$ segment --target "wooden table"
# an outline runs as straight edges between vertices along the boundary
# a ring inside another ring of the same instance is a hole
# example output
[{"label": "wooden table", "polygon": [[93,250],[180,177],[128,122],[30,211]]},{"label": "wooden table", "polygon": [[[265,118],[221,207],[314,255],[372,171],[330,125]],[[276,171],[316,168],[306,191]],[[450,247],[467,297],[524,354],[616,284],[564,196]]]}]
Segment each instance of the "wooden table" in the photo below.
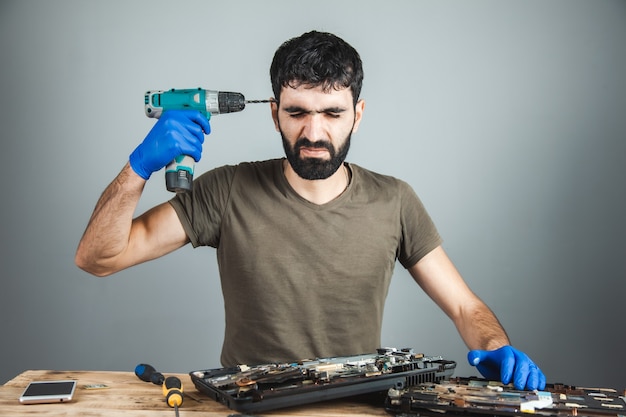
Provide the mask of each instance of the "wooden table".
[{"label": "wooden table", "polygon": [[[0,387],[0,415],[13,416],[37,415],[72,416],[102,416],[113,417],[154,416],[175,417],[174,409],[168,407],[162,395],[161,387],[139,380],[133,372],[70,371],[31,370],[22,373]],[[353,399],[348,400],[337,400],[263,413],[263,416],[335,416],[339,417],[362,416],[391,416],[381,407],[377,407]],[[78,381],[74,401],[66,403],[22,405],[17,399],[30,381],[39,380],[56,380],[58,379],[73,379]],[[173,374],[182,380],[185,396],[184,404],[180,409],[180,417],[190,416],[225,417],[240,414],[196,391],[188,374]],[[86,389],[84,385],[103,384],[108,388],[98,389]]]}]

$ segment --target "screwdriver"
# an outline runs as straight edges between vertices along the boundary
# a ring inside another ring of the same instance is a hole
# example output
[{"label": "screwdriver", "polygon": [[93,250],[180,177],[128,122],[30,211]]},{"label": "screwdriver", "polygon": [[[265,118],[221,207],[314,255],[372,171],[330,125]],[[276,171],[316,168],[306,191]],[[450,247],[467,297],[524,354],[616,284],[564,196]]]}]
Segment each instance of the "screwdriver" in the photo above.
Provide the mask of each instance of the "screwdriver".
[{"label": "screwdriver", "polygon": [[156,371],[155,368],[148,364],[138,364],[135,369],[135,373],[138,378],[146,382],[151,382],[156,385],[162,385],[164,381],[164,377],[161,373]]},{"label": "screwdriver", "polygon": [[178,417],[179,415],[178,407],[182,405],[183,401],[183,390],[182,383],[178,377],[171,376],[166,378],[162,386],[163,388],[163,394],[166,398],[167,404],[175,409],[175,415]]},{"label": "screwdriver", "polygon": [[166,378],[152,366],[148,364],[140,364],[136,366],[135,371],[136,376],[143,381],[152,383],[158,385],[162,385],[163,394],[166,399],[166,403],[171,407],[175,408],[175,413],[177,417],[179,416],[178,407],[182,405],[183,401],[183,388],[182,383],[179,378],[172,376]]}]

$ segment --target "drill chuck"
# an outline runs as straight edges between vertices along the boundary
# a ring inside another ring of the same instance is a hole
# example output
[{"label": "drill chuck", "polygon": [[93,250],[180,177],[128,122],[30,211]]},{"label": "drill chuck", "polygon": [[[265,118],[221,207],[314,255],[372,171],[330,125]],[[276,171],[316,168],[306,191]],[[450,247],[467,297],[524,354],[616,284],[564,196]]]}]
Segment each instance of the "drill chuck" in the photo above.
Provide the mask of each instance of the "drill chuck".
[{"label": "drill chuck", "polygon": [[237,112],[242,111],[245,107],[246,103],[245,98],[242,93],[230,92],[217,92],[218,100],[218,113],[226,113]]}]

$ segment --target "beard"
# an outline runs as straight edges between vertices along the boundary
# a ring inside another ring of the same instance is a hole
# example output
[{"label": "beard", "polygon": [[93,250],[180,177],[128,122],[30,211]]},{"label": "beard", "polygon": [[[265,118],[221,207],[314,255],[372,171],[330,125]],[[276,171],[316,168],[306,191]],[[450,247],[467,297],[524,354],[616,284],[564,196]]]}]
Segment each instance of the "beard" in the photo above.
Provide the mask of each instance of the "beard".
[{"label": "beard", "polygon": [[[295,172],[302,178],[308,180],[315,180],[326,179],[336,172],[345,160],[350,147],[351,133],[346,137],[340,148],[336,149],[330,142],[324,141],[319,141],[313,142],[305,137],[299,138],[292,148],[281,130],[281,136],[284,150],[288,161]],[[330,159],[310,158],[300,158],[300,149],[303,147],[317,148],[329,150]]]}]

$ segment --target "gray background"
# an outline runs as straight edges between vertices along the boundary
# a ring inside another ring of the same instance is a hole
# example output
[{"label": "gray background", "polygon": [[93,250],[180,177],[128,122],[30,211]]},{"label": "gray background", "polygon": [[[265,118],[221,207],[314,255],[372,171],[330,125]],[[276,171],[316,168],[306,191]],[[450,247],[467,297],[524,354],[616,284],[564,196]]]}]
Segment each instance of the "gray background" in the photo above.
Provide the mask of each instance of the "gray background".
[{"label": "gray background", "polygon": [[[138,362],[148,362],[164,372],[184,372],[217,365],[223,330],[223,309],[213,248],[190,248],[101,280],[82,272],[73,264],[74,251],[97,199],[154,123],[143,115],[143,93],[150,89],[202,87],[243,92],[247,98],[271,97],[268,70],[273,53],[281,42],[311,29],[333,31],[354,45],[364,58],[366,114],[348,160],[405,179],[418,191],[445,239],[445,247],[472,288],[495,310],[516,346],[530,353],[552,382],[625,387],[624,327],[626,204],[626,1],[316,1],[4,1],[0,3],[1,126],[3,162],[2,242],[0,383],[27,369],[95,369],[132,371]],[[457,376],[477,374],[465,361],[466,349],[451,323],[398,265],[387,304],[382,344],[444,355],[459,362]],[[242,113],[215,117],[198,173],[219,165],[283,155],[279,137],[274,131],[267,105],[251,105]],[[170,197],[160,172],[148,184],[139,212]]]}]

